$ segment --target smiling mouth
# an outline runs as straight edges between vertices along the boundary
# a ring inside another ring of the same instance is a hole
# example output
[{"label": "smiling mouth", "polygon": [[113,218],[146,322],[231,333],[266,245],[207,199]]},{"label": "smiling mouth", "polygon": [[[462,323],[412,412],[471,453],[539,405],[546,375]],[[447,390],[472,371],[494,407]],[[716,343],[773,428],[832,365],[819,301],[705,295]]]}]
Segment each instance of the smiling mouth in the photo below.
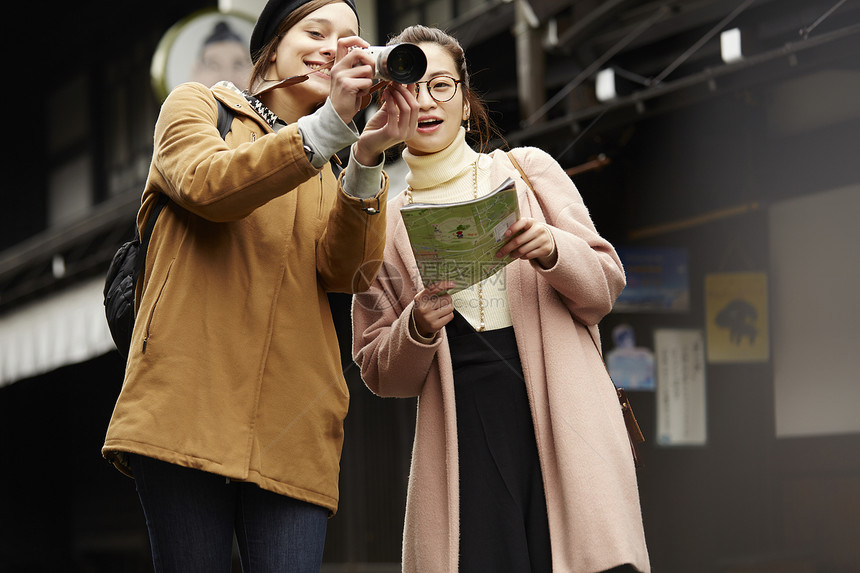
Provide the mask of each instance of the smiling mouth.
[{"label": "smiling mouth", "polygon": [[320,64],[318,63],[306,63],[307,68],[311,70],[311,73],[315,73],[318,72],[322,75],[329,76],[332,65],[330,61],[329,63]]}]

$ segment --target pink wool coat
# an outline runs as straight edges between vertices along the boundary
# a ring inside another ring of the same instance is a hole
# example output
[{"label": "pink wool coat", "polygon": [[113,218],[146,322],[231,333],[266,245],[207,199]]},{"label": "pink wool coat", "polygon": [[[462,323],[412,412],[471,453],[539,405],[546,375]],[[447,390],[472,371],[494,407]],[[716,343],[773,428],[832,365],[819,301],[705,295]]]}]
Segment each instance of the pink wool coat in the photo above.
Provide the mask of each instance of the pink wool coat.
[{"label": "pink wool coat", "polygon": [[[517,182],[521,215],[549,222],[558,250],[558,263],[547,271],[530,262],[517,260],[506,267],[507,294],[530,402],[547,501],[554,573],[591,573],[630,563],[643,572],[650,571],[631,450],[615,391],[591,334],[597,335],[597,323],[607,314],[626,283],[623,268],[614,248],[597,233],[582,199],[568,176],[550,156],[535,148],[517,148],[513,152],[535,190],[534,194],[502,151],[493,152],[491,184],[496,185],[509,176]],[[459,534],[458,450],[454,386],[450,352],[444,328],[432,345],[413,341],[408,332],[414,294],[423,289],[399,210],[406,200],[402,193],[388,204],[388,236],[383,267],[370,290],[355,297],[353,305],[354,336],[353,352],[367,386],[378,396],[419,398],[403,540],[403,571],[409,573],[453,573],[458,570]]]}]

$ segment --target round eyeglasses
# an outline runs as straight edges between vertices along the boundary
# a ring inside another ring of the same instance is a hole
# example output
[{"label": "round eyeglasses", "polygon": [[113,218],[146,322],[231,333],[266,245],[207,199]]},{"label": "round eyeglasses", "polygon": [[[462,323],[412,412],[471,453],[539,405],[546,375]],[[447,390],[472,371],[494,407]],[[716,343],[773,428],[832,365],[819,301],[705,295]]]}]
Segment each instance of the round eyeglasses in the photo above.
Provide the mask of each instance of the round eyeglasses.
[{"label": "round eyeglasses", "polygon": [[418,99],[420,91],[420,85],[425,83],[427,91],[432,99],[439,103],[443,103],[452,99],[456,94],[458,85],[461,81],[449,76],[438,76],[429,80],[416,82],[414,84],[414,95]]}]

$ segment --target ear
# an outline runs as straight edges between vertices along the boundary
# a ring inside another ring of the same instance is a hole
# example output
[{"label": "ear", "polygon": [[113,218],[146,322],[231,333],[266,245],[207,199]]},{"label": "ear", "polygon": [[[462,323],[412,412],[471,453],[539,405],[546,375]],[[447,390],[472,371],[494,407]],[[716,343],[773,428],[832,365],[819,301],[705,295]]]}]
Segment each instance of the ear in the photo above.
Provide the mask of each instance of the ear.
[{"label": "ear", "polygon": [[470,107],[468,103],[464,101],[463,112],[462,121],[466,121],[469,119],[470,115]]}]

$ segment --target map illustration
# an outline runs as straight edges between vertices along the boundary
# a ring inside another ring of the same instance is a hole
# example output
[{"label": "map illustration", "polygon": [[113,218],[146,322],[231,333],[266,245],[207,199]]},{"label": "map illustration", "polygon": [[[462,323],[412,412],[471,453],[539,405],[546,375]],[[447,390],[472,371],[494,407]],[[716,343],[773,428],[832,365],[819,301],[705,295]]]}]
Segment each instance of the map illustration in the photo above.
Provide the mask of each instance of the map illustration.
[{"label": "map illustration", "polygon": [[400,208],[421,277],[425,285],[443,281],[454,281],[457,285],[447,292],[452,293],[464,289],[493,275],[510,262],[510,259],[496,259],[495,254],[507,241],[503,234],[519,217],[517,194],[513,180],[509,178],[489,194],[480,198],[462,202],[439,204],[410,204]]}]

